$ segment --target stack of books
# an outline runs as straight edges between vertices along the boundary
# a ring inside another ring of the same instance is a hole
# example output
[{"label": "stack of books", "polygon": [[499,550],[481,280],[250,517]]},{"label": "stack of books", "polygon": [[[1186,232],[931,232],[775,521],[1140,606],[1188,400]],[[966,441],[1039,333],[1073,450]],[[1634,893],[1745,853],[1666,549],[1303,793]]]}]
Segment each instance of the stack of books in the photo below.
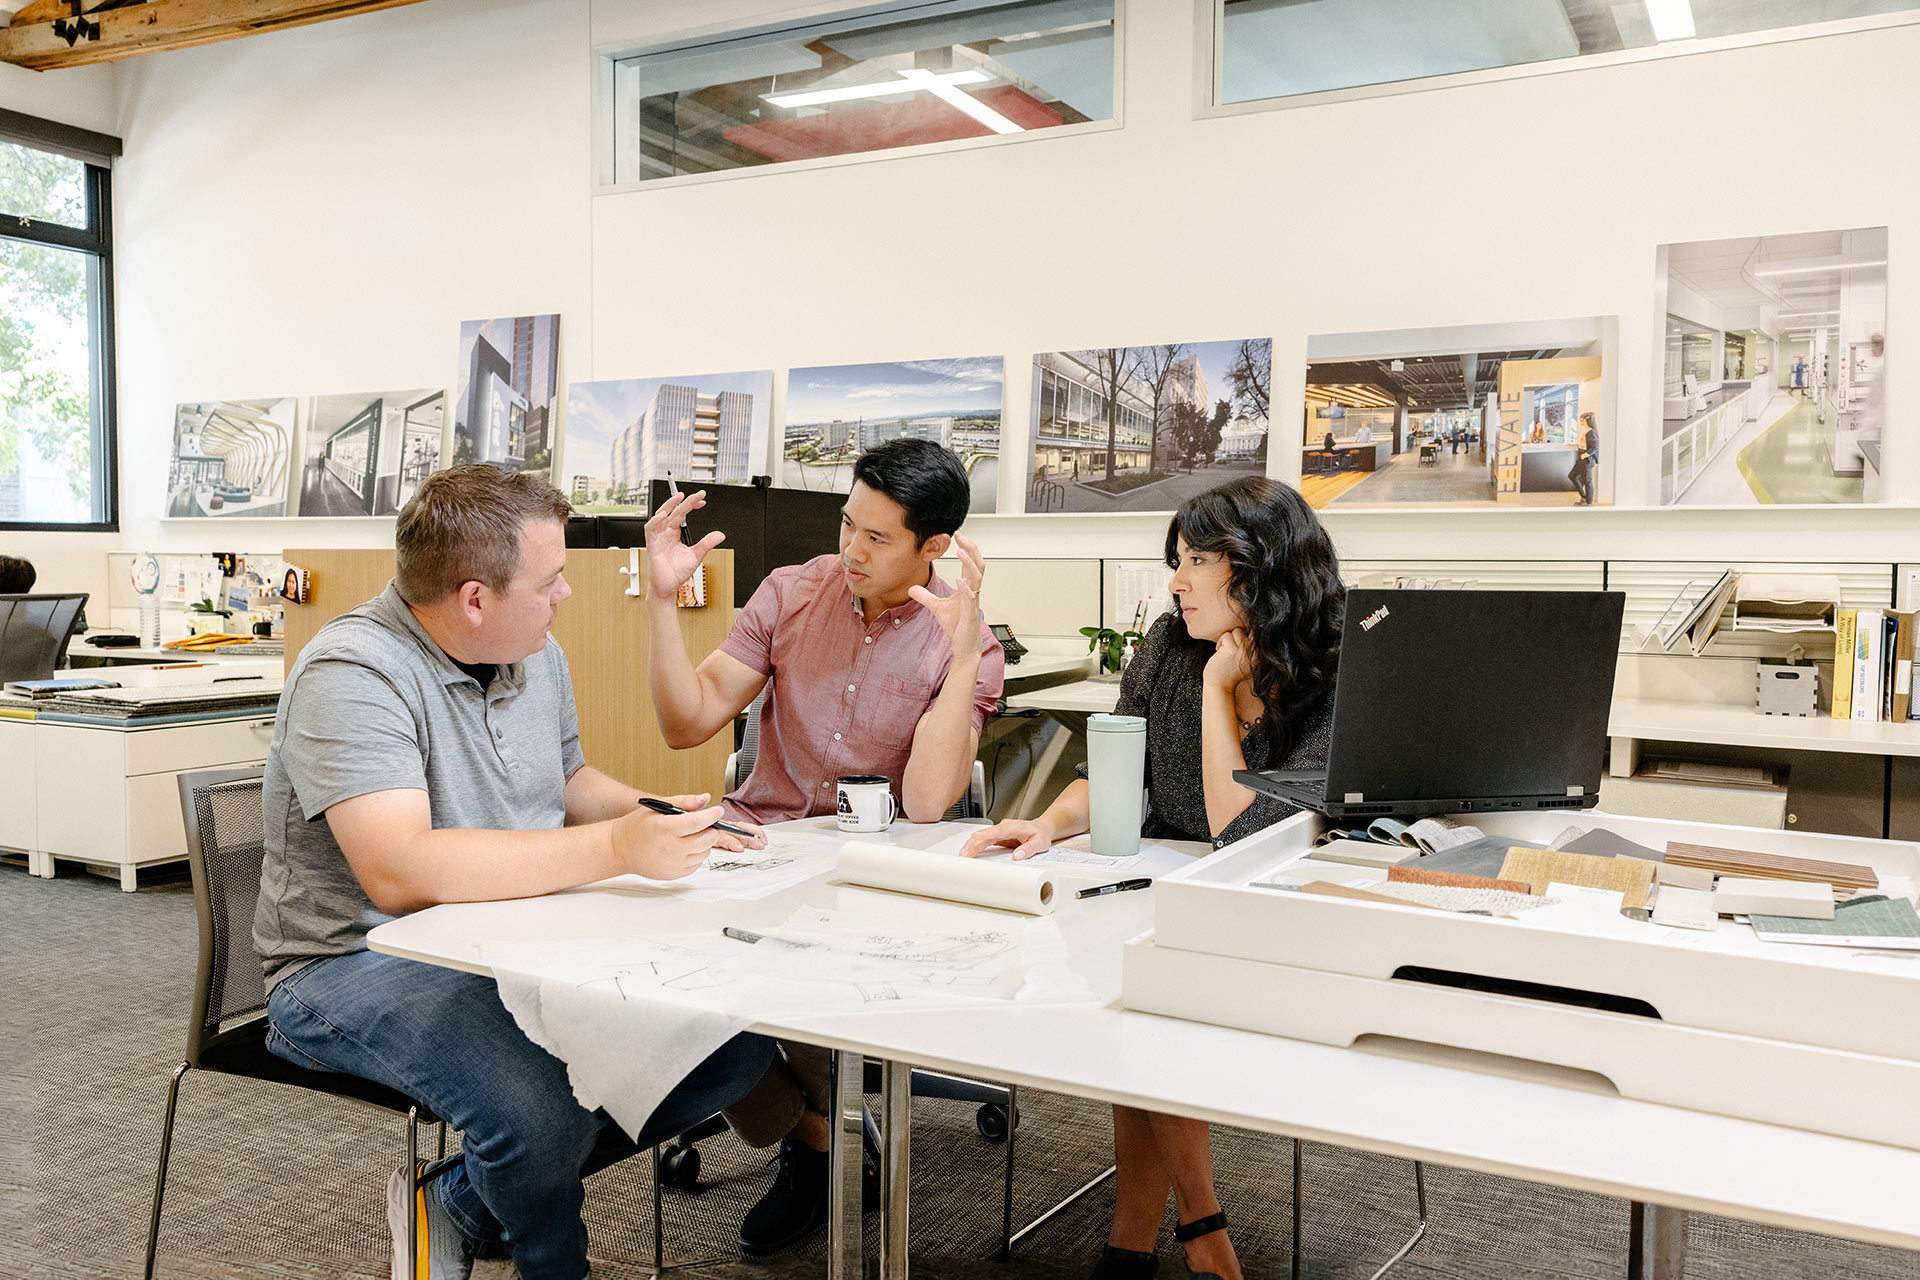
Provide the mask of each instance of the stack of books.
[{"label": "stack of books", "polygon": [[1911,695],[1911,675],[1915,646],[1916,610],[1844,609],[1837,614],[1832,707],[1832,718],[1866,721],[1903,722],[1920,718]]}]

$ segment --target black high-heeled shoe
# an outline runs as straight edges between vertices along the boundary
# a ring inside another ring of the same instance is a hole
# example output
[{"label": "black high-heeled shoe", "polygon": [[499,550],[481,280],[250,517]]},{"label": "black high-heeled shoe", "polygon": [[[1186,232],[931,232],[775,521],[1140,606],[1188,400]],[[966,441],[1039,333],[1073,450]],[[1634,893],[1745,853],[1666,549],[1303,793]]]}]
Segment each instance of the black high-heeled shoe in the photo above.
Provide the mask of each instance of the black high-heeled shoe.
[{"label": "black high-heeled shoe", "polygon": [[1152,1280],[1156,1272],[1158,1259],[1154,1252],[1122,1249],[1107,1244],[1088,1280]]},{"label": "black high-heeled shoe", "polygon": [[[1206,1235],[1225,1230],[1228,1224],[1225,1212],[1219,1212],[1176,1227],[1174,1234],[1175,1240],[1182,1244]],[[1223,1280],[1216,1272],[1195,1272],[1189,1269],[1189,1280]]]}]

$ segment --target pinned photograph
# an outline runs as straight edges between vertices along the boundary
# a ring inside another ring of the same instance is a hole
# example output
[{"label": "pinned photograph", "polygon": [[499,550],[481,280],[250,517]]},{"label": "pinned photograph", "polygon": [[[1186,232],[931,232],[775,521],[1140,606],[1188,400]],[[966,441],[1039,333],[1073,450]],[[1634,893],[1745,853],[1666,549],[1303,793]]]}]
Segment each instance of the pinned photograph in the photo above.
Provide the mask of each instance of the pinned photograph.
[{"label": "pinned photograph", "polygon": [[1881,502],[1888,228],[1868,228],[1661,245],[1656,254],[1657,314],[1665,316],[1662,366],[1654,380],[1659,443],[1651,479],[1656,504],[1726,506]]},{"label": "pinned photograph", "polygon": [[453,463],[492,462],[511,470],[549,476],[559,429],[557,414],[558,314],[464,322],[461,327],[458,376],[454,401]]},{"label": "pinned photograph", "polygon": [[420,389],[389,392],[315,397],[306,416],[304,455],[296,513],[304,517],[382,516],[396,513],[440,463],[446,399],[445,389]]},{"label": "pinned photograph", "polygon": [[1027,513],[1172,511],[1189,497],[1244,474],[1264,475],[1267,453],[1272,342],[1265,338],[1045,353],[1035,357],[1024,506]]},{"label": "pinned photograph", "polygon": [[892,439],[907,438],[931,439],[958,454],[970,478],[971,514],[996,511],[1003,399],[1004,361],[1000,356],[800,368],[790,371],[787,390],[781,480],[784,487],[845,493],[851,490],[853,467],[863,453]]},{"label": "pinned photograph", "polygon": [[272,399],[184,403],[177,405],[168,479],[169,493],[166,515],[170,518],[247,516],[276,517],[287,514],[288,485],[296,405],[292,396]]},{"label": "pinned photograph", "polygon": [[1466,507],[1612,505],[1611,473],[1604,465],[1615,429],[1605,355],[1617,341],[1617,323],[1610,318],[1584,318],[1311,336],[1307,343],[1300,490],[1314,508],[1416,505]]},{"label": "pinned photograph", "polygon": [[761,371],[572,383],[567,392],[566,492],[579,512],[645,513],[651,479],[672,477],[683,489],[712,484],[745,484],[764,467],[767,455],[772,373]]}]

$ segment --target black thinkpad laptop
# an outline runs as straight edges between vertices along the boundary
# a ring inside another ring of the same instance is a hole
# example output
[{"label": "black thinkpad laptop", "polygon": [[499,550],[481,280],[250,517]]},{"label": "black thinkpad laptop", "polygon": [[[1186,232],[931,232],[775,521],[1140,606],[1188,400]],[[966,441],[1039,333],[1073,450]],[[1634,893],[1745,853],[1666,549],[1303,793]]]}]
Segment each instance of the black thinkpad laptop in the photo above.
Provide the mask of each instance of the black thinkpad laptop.
[{"label": "black thinkpad laptop", "polygon": [[1491,591],[1354,589],[1347,598],[1327,769],[1323,771],[1235,771],[1242,785],[1337,819],[1497,810],[1582,809],[1597,804],[1624,603],[1621,592]]}]

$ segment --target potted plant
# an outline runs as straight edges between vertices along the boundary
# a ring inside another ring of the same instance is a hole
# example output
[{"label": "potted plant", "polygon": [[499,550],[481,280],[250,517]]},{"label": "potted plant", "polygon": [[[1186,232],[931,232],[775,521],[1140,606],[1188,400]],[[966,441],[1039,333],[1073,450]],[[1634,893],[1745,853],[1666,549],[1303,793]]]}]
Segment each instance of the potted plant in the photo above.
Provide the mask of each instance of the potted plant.
[{"label": "potted plant", "polygon": [[1079,633],[1089,638],[1089,652],[1098,652],[1100,660],[1100,670],[1103,676],[1110,679],[1118,678],[1128,646],[1144,638],[1141,632],[1131,630],[1121,631],[1105,627],[1081,627]]}]

